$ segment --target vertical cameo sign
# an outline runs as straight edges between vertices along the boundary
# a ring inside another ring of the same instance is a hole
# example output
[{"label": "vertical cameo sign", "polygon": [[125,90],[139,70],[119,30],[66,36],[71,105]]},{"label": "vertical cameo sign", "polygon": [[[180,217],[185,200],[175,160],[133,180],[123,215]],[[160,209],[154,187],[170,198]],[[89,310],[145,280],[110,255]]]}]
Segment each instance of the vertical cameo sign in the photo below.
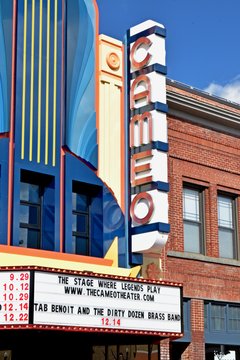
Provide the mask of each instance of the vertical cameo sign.
[{"label": "vertical cameo sign", "polygon": [[129,136],[131,154],[130,176],[131,196],[130,212],[131,218],[131,226],[132,252],[157,254],[166,243],[170,227],[168,221],[168,193],[169,189],[168,178],[168,147],[167,128],[166,81],[165,48],[165,28],[159,23],[149,20],[130,29],[127,34],[127,64],[128,100]]}]

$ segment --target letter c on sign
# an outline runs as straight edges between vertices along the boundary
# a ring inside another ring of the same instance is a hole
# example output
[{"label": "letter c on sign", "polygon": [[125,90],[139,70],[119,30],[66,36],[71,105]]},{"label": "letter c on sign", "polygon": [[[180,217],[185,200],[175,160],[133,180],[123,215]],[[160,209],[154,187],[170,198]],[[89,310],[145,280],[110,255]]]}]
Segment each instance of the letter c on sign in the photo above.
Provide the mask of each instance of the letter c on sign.
[{"label": "letter c on sign", "polygon": [[[154,207],[152,198],[150,194],[145,192],[144,193],[140,193],[135,196],[131,204],[130,211],[132,219],[135,223],[142,224],[143,224],[147,223],[150,219],[153,213]],[[148,212],[147,213],[144,217],[138,217],[135,213],[135,206],[141,202],[143,202],[147,203],[148,208]]]},{"label": "letter c on sign", "polygon": [[150,39],[145,37],[140,37],[142,38],[137,39],[133,45],[131,49],[130,56],[130,60],[133,67],[138,70],[147,65],[151,57],[151,54],[147,53],[145,57],[142,61],[137,61],[135,58],[135,54],[138,49],[142,46],[143,46],[148,49],[152,44],[151,40]]}]

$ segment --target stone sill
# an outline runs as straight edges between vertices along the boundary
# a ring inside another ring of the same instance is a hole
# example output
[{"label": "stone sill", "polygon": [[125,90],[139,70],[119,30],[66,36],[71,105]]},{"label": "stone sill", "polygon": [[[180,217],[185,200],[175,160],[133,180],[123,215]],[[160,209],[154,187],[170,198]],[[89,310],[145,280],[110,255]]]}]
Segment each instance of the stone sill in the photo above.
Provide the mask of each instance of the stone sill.
[{"label": "stone sill", "polygon": [[200,254],[191,253],[187,252],[169,251],[167,253],[168,258],[169,257],[181,258],[184,259],[189,260],[193,260],[211,263],[214,263],[224,265],[240,267],[240,261],[232,259],[216,258],[207,256]]}]

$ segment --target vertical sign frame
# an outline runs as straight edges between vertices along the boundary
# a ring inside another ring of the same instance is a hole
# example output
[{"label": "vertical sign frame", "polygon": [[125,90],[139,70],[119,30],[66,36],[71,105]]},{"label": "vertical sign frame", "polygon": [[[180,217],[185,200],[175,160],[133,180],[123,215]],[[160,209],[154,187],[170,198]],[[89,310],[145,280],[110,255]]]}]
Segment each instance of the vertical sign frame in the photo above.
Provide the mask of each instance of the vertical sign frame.
[{"label": "vertical sign frame", "polygon": [[168,175],[168,150],[167,121],[166,114],[168,110],[166,102],[166,77],[167,69],[165,63],[165,43],[166,31],[162,24],[149,20],[130,29],[127,34],[126,64],[127,72],[127,113],[130,155],[129,175],[130,179],[131,199],[128,199],[130,216],[130,229],[132,260],[137,253],[158,254],[167,242],[170,226],[168,222],[168,194],[169,190]]}]

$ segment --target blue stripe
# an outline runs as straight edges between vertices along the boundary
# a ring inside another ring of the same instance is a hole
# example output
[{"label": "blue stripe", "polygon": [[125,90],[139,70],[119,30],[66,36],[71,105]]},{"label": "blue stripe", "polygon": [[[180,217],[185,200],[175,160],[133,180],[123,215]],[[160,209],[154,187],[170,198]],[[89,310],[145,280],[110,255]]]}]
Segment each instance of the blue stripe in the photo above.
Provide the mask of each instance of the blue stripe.
[{"label": "blue stripe", "polygon": [[148,144],[137,147],[132,147],[131,150],[131,156],[135,154],[140,153],[144,151],[150,150],[152,149],[161,151],[166,152],[168,152],[169,148],[168,143],[163,142],[159,141],[153,141]]},{"label": "blue stripe", "polygon": [[153,141],[152,144],[152,148],[160,151],[168,152],[169,148],[169,147],[168,143],[163,142],[159,141]]},{"label": "blue stripe", "polygon": [[154,34],[158,35],[162,37],[166,37],[166,29],[158,26],[156,25],[154,25],[154,26],[150,28],[136,34],[132,36],[130,36],[130,30],[127,31],[127,43],[130,44],[133,42],[135,42],[138,38],[142,37],[146,37],[152,34]]},{"label": "blue stripe", "polygon": [[41,136],[40,157],[40,162],[44,164],[45,156],[45,141],[48,139],[45,139],[45,130],[46,102],[46,78],[47,64],[46,59],[47,55],[46,50],[46,44],[47,22],[47,3],[43,2],[42,19],[42,30],[43,34],[42,39],[42,64],[41,85]]},{"label": "blue stripe", "polygon": [[[15,119],[19,115],[20,120],[15,122],[15,159],[19,159],[21,155],[21,134],[22,118],[21,113],[22,115],[22,74],[23,60],[22,45],[21,47],[17,47],[16,52],[16,79],[21,79],[21,81],[16,81],[16,86]],[[18,13],[17,31],[16,38],[17,44],[23,44],[23,23],[24,19],[23,2],[19,0],[17,9]]]},{"label": "blue stripe", "polygon": [[153,102],[155,103],[151,103],[136,109],[132,109],[130,112],[130,116],[133,117],[133,116],[138,114],[142,114],[147,111],[157,110],[161,112],[166,113],[168,112],[168,105],[160,102]]},{"label": "blue stripe", "polygon": [[155,190],[166,192],[169,192],[170,188],[169,183],[167,182],[158,181],[154,181],[147,184],[136,186],[131,188],[131,195],[140,193],[144,191],[144,192],[148,191]]},{"label": "blue stripe", "polygon": [[[31,80],[31,45],[32,25],[32,0],[27,2],[27,24],[26,45],[26,86],[25,91],[26,89],[25,100],[25,126],[24,133],[25,131],[24,152],[24,160],[28,161],[29,155],[29,149],[30,127],[30,108]],[[22,82],[21,85],[22,87]]]},{"label": "blue stripe", "polygon": [[156,63],[151,65],[136,71],[130,74],[130,79],[132,80],[136,78],[141,75],[145,75],[150,73],[153,72],[159,73],[165,75],[167,74],[167,66],[162,65],[158,63]]},{"label": "blue stripe", "polygon": [[48,140],[47,138],[48,144],[48,164],[51,165],[52,163],[53,143],[52,139],[53,131],[53,100],[54,78],[54,26],[54,1],[50,1],[50,38],[49,59],[49,85],[48,96],[49,100],[48,107]]},{"label": "blue stripe", "polygon": [[154,231],[158,231],[164,233],[169,233],[170,231],[170,224],[166,223],[156,222],[158,223],[146,224],[148,225],[137,226],[133,228],[131,228],[131,235],[135,235],[143,233],[153,232]]},{"label": "blue stripe", "polygon": [[0,1],[0,55],[1,53],[0,60],[0,132],[5,132],[9,131],[9,114],[10,106],[11,72],[11,52],[12,40],[11,35],[12,19],[10,22],[8,13],[12,13],[12,2]]},{"label": "blue stripe", "polygon": [[39,44],[39,32],[36,30],[39,29],[39,11],[40,7],[38,2],[35,5],[35,21],[34,42],[34,82],[33,103],[33,118],[32,149],[32,160],[36,162],[37,155],[36,157],[37,151],[37,139],[38,125],[37,121],[38,117],[38,76],[39,58],[38,54]]},{"label": "blue stripe", "polygon": [[60,137],[62,124],[61,123],[61,87],[62,65],[62,14],[62,7],[61,3],[58,2],[58,13],[57,34],[57,85],[56,114],[57,118],[56,129],[56,164],[59,163],[60,159]]},{"label": "blue stripe", "polygon": [[143,263],[143,255],[139,253],[130,253],[130,263],[134,265],[136,264],[137,265],[142,265]]}]

